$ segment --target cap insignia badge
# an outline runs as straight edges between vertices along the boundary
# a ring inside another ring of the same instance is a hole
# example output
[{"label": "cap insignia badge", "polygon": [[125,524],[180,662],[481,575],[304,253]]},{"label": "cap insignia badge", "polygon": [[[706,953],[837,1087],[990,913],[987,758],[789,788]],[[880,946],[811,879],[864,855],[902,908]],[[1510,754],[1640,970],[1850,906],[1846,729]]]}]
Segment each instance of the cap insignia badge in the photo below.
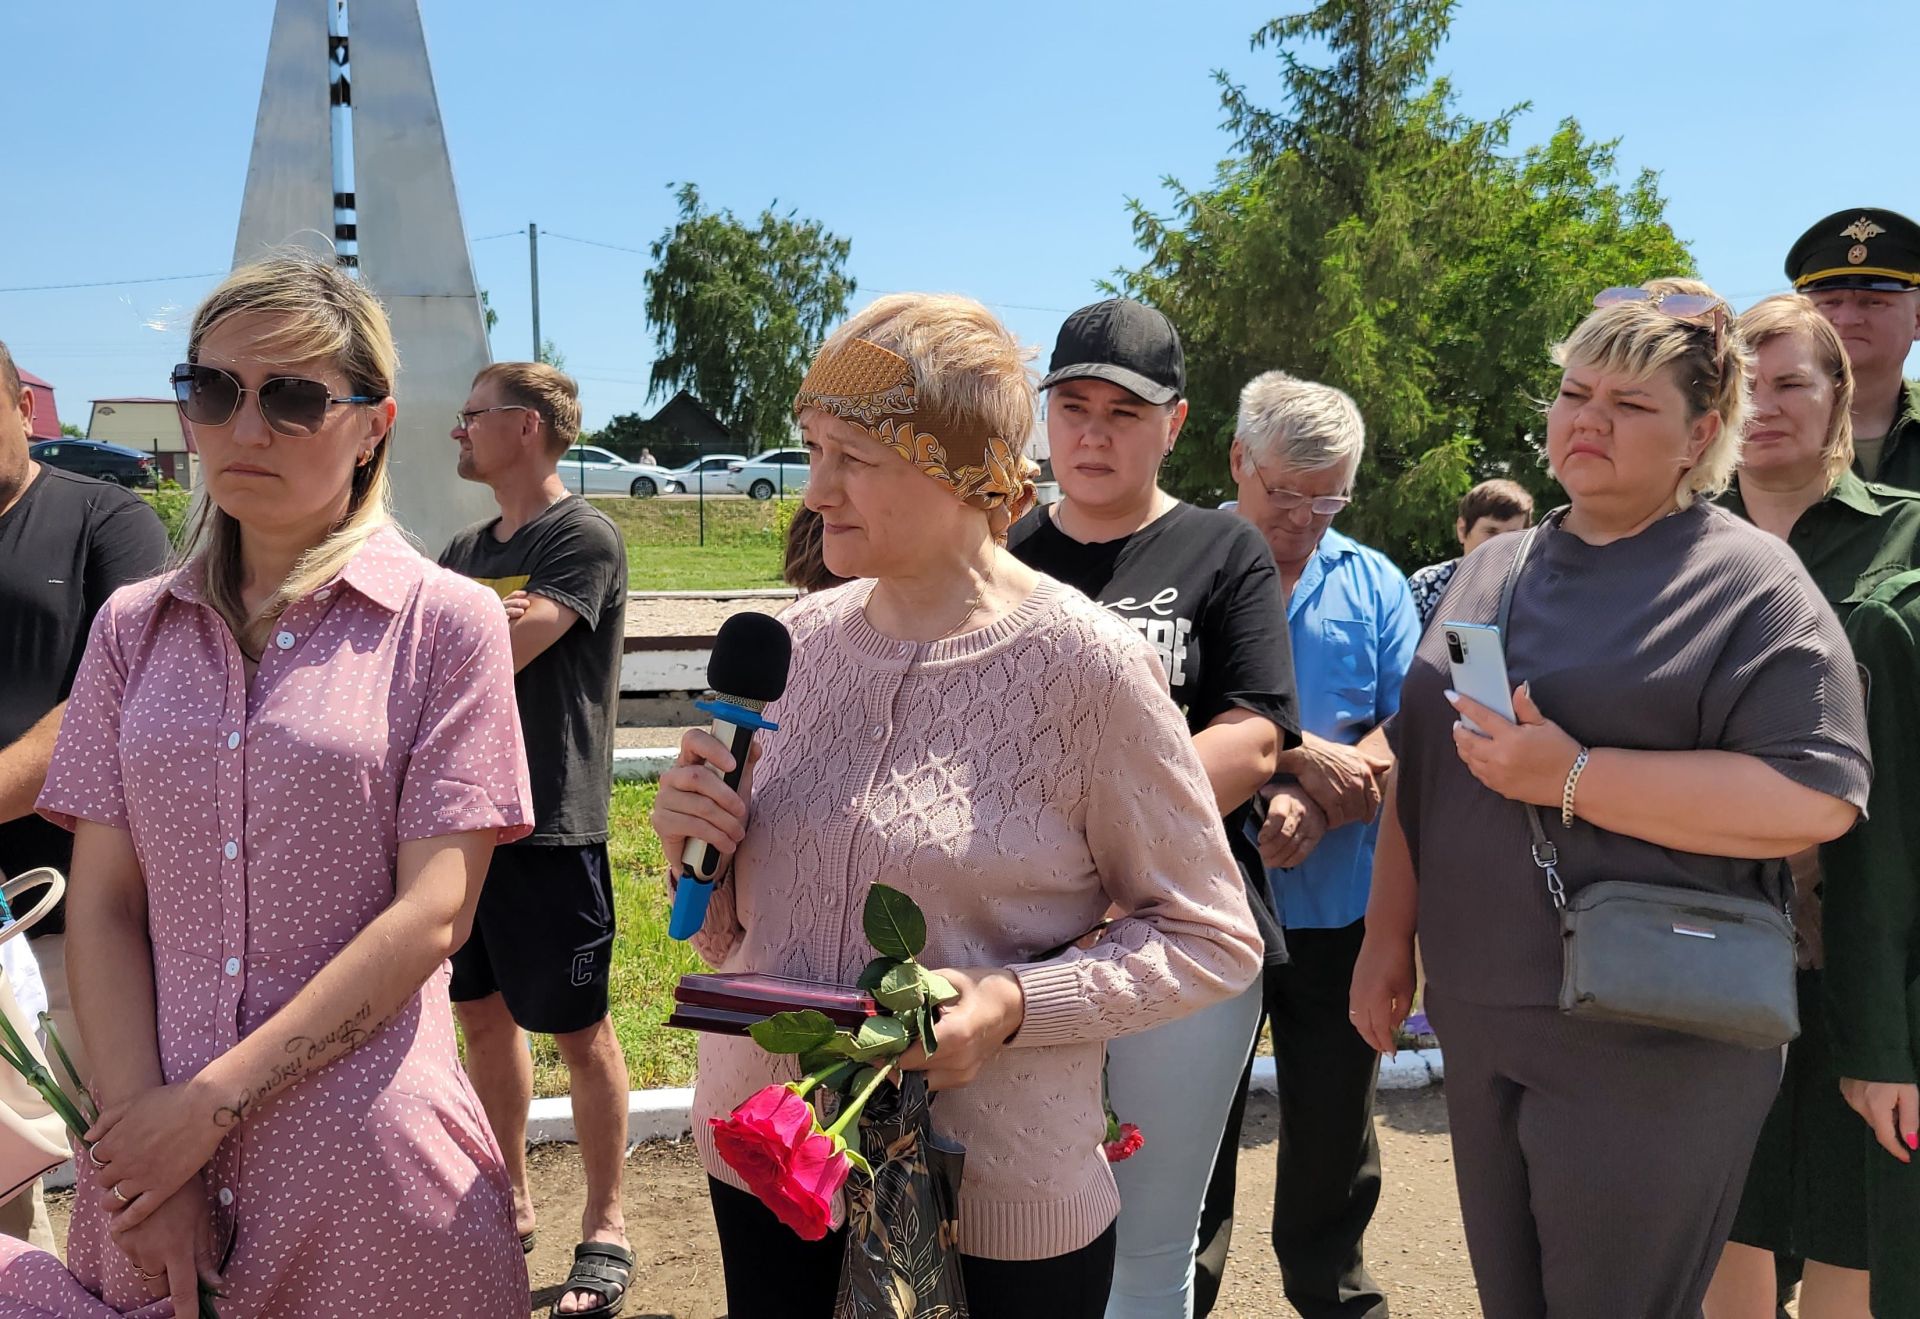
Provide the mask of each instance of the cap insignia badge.
[{"label": "cap insignia badge", "polygon": [[1864,215],[1841,231],[1841,236],[1850,237],[1863,244],[1868,240],[1887,231]]}]

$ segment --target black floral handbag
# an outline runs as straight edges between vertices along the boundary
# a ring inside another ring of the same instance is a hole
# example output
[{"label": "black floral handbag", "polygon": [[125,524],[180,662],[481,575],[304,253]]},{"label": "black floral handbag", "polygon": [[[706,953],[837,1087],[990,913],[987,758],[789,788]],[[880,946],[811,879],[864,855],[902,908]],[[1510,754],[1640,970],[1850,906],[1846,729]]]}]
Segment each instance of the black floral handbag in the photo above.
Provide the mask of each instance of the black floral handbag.
[{"label": "black floral handbag", "polygon": [[834,1314],[836,1319],[968,1319],[958,1236],[958,1200],[965,1150],[938,1137],[931,1127],[928,1090],[921,1072],[905,1072],[898,1087],[882,1087],[867,1104],[858,1125],[861,1152],[873,1168],[873,1181],[855,1176],[846,1184],[847,1242]]}]

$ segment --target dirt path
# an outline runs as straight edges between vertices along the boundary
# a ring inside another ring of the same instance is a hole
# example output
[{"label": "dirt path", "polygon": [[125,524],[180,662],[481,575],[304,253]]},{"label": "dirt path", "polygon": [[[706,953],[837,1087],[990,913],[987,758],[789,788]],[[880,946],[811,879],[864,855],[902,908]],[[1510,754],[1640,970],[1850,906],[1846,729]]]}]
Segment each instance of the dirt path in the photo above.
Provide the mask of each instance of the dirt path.
[{"label": "dirt path", "polygon": [[[1470,1319],[1478,1314],[1458,1219],[1443,1103],[1437,1090],[1383,1094],[1380,1121],[1386,1182],[1381,1211],[1369,1240],[1370,1265],[1389,1292],[1397,1313],[1424,1319]],[[725,1312],[718,1257],[707,1205],[705,1179],[688,1142],[640,1146],[629,1159],[627,1187],[630,1232],[640,1263],[627,1316],[642,1319],[719,1319]],[[1274,1184],[1275,1107],[1273,1097],[1256,1095],[1249,1104],[1239,1185],[1239,1225],[1221,1302],[1214,1312],[1221,1319],[1280,1319],[1295,1313],[1282,1298],[1277,1270],[1265,1237]],[[531,1263],[537,1315],[543,1318],[569,1263],[572,1243],[564,1229],[579,1212],[582,1194],[571,1148],[547,1147],[532,1156],[537,1197],[543,1207],[543,1228]]]},{"label": "dirt path", "polygon": [[794,596],[783,597],[753,597],[726,599],[651,596],[629,600],[625,616],[625,636],[632,637],[712,636],[729,616],[742,611],[778,614],[792,603]]},{"label": "dirt path", "polygon": [[[1386,1182],[1382,1205],[1368,1242],[1370,1266],[1389,1293],[1396,1313],[1426,1319],[1471,1319],[1478,1314],[1458,1218],[1443,1104],[1438,1090],[1383,1094],[1379,1117]],[[688,1141],[649,1143],[632,1151],[625,1181],[630,1234],[638,1259],[634,1289],[625,1312],[627,1319],[723,1319],[725,1308],[718,1257],[707,1202],[705,1178]],[[1256,1095],[1249,1103],[1239,1183],[1239,1227],[1220,1304],[1213,1313],[1221,1319],[1283,1319],[1296,1313],[1282,1298],[1277,1270],[1265,1238],[1274,1184],[1275,1107],[1272,1095]],[[532,1175],[542,1220],[531,1264],[531,1316],[544,1319],[571,1262],[572,1234],[584,1198],[573,1148],[552,1145],[532,1152]],[[57,1235],[64,1241],[70,1197],[51,1196]]]}]

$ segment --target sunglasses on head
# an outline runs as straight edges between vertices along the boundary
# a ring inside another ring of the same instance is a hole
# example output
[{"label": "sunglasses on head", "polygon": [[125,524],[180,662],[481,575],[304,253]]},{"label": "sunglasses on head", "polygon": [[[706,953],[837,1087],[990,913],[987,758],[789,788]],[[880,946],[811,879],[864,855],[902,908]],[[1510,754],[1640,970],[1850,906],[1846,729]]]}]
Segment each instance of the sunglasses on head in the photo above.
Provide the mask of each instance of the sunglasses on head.
[{"label": "sunglasses on head", "polygon": [[1673,292],[1653,292],[1641,287],[1617,286],[1603,290],[1594,297],[1593,304],[1596,309],[1624,302],[1646,302],[1665,314],[1682,321],[1708,326],[1712,330],[1714,353],[1718,356],[1724,332],[1728,305],[1719,298],[1708,295]]},{"label": "sunglasses on head", "polygon": [[197,425],[222,426],[234,419],[243,395],[253,394],[263,420],[275,432],[292,437],[310,437],[320,429],[331,406],[372,404],[380,400],[368,395],[333,396],[324,382],[298,377],[274,377],[262,383],[258,390],[244,388],[236,377],[221,368],[185,362],[175,367],[170,377],[179,410],[186,420]]}]

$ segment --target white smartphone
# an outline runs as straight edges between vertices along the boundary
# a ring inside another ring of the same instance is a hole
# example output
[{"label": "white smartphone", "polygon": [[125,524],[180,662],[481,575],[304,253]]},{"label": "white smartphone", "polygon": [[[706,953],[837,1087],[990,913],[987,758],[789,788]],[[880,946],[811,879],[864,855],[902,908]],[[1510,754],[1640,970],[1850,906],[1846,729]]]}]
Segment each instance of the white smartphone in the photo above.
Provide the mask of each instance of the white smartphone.
[{"label": "white smartphone", "polygon": [[[1508,679],[1501,634],[1494,625],[1442,622],[1442,630],[1448,654],[1453,689],[1502,715],[1511,722],[1516,722],[1511,698],[1512,686]],[[1486,731],[1462,715],[1462,721],[1477,733]]]}]

